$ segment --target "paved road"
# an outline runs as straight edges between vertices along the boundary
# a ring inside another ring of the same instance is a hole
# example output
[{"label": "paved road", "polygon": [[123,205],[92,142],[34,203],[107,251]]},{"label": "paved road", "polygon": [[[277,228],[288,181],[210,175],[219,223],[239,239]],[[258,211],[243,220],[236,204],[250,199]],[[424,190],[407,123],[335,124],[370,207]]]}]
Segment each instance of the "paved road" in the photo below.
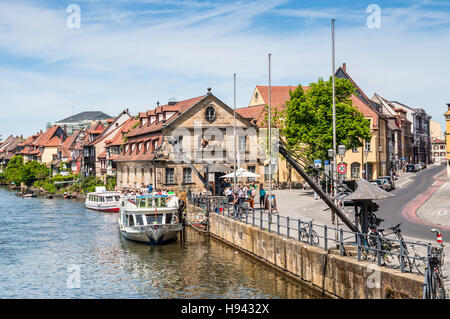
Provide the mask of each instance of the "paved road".
[{"label": "paved road", "polygon": [[[391,191],[396,197],[378,201],[379,207],[379,211],[375,214],[379,217],[386,220],[380,225],[383,228],[387,228],[402,222],[401,228],[405,236],[423,239],[428,241],[435,242],[436,239],[434,234],[429,231],[430,227],[427,225],[414,223],[403,216],[402,211],[405,207],[407,205],[419,195],[427,191],[428,188],[436,181],[434,177],[445,169],[445,166],[437,166],[428,166],[427,169],[417,172],[413,178],[413,182],[401,189]],[[442,231],[444,238],[450,238],[450,231]]]}]

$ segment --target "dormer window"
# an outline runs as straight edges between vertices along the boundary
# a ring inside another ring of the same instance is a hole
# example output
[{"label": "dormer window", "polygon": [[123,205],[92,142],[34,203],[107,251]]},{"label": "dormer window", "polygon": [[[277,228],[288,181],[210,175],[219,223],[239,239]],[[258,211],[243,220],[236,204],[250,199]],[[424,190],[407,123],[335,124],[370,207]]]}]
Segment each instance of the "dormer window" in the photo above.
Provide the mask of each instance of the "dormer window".
[{"label": "dormer window", "polygon": [[146,118],[142,118],[142,125],[145,125],[146,124],[148,119]]}]

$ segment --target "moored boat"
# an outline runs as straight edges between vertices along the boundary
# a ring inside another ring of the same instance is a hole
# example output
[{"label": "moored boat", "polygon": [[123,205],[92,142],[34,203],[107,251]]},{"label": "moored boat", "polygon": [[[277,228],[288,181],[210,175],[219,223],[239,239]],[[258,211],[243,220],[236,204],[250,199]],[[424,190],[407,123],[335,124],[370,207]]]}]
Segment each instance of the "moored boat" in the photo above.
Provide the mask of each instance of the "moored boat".
[{"label": "moored boat", "polygon": [[118,212],[120,203],[120,192],[107,191],[105,187],[96,187],[94,192],[88,193],[86,197],[85,204],[86,208],[99,211],[108,212]]},{"label": "moored boat", "polygon": [[121,201],[120,213],[118,222],[120,231],[123,237],[130,240],[150,244],[162,244],[176,239],[178,233],[182,230],[183,226],[178,216],[179,208],[179,200],[177,196],[159,195],[144,195],[142,196],[137,196],[135,200],[128,199]]}]

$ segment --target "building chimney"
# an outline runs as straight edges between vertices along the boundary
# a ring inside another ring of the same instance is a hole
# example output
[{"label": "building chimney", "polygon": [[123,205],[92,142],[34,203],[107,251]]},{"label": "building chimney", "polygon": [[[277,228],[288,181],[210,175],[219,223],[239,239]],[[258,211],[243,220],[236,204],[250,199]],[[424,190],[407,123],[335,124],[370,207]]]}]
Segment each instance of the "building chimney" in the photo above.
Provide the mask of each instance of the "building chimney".
[{"label": "building chimney", "polygon": [[450,103],[447,103],[448,109],[450,112]]},{"label": "building chimney", "polygon": [[208,91],[207,95],[211,95],[211,87],[208,87],[207,90]]},{"label": "building chimney", "polygon": [[159,107],[160,103],[161,102],[157,101],[157,107]]},{"label": "building chimney", "polygon": [[346,71],[346,63],[343,63],[342,67],[343,71],[347,72]]}]

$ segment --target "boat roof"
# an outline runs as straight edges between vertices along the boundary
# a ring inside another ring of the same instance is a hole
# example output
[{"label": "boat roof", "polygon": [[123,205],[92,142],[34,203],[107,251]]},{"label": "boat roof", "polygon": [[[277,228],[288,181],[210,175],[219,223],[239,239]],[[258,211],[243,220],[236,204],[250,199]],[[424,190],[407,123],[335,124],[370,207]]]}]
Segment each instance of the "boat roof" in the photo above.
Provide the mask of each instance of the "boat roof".
[{"label": "boat roof", "polygon": [[91,192],[86,195],[106,195],[104,196],[111,195],[120,195],[120,192],[110,191],[103,191],[99,192]]},{"label": "boat roof", "polygon": [[170,194],[158,195],[154,195],[151,194],[147,195],[140,195],[135,197],[138,198],[145,198],[160,197],[167,197],[176,195],[174,194]]}]

